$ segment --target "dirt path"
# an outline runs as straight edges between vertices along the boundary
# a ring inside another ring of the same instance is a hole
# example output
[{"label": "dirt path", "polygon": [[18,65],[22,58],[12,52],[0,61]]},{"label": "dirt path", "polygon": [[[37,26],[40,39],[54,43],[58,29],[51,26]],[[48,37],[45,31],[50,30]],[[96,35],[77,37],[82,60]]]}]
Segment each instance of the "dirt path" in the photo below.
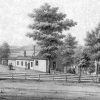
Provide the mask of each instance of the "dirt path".
[{"label": "dirt path", "polygon": [[[14,80],[15,81],[7,80],[3,81],[5,80],[1,81],[0,82],[0,89],[1,93],[0,94],[1,96],[1,98],[3,97],[11,98],[6,100],[11,100],[12,97],[16,98],[20,97],[18,98],[29,98],[31,99],[25,99],[28,100],[100,100],[100,87],[95,86],[79,85],[72,83],[74,84],[64,84],[57,82],[45,82],[29,81],[22,81],[16,80],[18,81]],[[14,99],[17,100],[23,100],[21,99]],[[33,99],[31,98],[35,98],[36,99]],[[13,98],[12,100],[14,100]],[[53,99],[54,98],[56,99]],[[0,99],[1,100],[3,99],[1,99]]]}]

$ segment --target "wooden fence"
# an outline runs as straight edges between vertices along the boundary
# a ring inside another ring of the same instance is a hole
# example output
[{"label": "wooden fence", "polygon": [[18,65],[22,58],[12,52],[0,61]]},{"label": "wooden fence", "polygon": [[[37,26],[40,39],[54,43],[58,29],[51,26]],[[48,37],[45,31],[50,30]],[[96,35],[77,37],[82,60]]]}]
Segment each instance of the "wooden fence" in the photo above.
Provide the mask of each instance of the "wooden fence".
[{"label": "wooden fence", "polygon": [[[78,82],[79,80],[79,76],[74,74],[35,74],[37,75],[30,73],[31,74],[27,73],[0,73],[0,80],[7,79],[18,79],[33,80],[40,80],[38,81],[43,80],[47,80],[51,81],[49,80],[53,81],[51,80],[55,81],[55,80],[59,81],[60,79],[60,81],[73,82]],[[99,77],[100,76],[96,77],[98,76],[87,75],[83,75],[82,77],[81,75],[81,82],[97,82]]]}]

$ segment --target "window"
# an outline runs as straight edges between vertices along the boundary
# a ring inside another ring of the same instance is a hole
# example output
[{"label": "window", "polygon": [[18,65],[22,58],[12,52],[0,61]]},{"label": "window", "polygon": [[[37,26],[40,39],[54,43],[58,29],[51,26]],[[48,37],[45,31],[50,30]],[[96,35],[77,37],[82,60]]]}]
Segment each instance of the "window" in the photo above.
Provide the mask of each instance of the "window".
[{"label": "window", "polygon": [[17,61],[17,65],[19,65],[19,61]]},{"label": "window", "polygon": [[21,66],[23,66],[23,61],[21,61]]},{"label": "window", "polygon": [[35,63],[36,66],[38,66],[38,60],[36,60]]},{"label": "window", "polygon": [[31,67],[33,67],[33,62],[31,62]]}]

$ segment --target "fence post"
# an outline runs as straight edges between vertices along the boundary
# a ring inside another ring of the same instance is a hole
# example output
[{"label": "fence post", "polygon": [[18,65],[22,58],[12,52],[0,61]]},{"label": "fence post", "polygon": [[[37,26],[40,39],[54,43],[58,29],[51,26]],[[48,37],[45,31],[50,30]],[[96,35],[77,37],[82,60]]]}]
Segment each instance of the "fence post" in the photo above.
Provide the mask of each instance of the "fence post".
[{"label": "fence post", "polygon": [[82,70],[80,65],[79,70],[79,77],[78,82],[80,83],[81,82],[81,78]]},{"label": "fence post", "polygon": [[13,72],[12,74],[12,80],[13,78]]},{"label": "fence post", "polygon": [[66,78],[66,83],[67,81],[67,73],[65,76]]},{"label": "fence post", "polygon": [[40,82],[40,73],[38,79]]},{"label": "fence post", "polygon": [[54,80],[54,74],[53,76],[53,82]]},{"label": "fence post", "polygon": [[26,72],[25,75],[25,81],[27,79],[26,76]]},{"label": "fence post", "polygon": [[99,81],[98,73],[96,76],[96,82],[99,83],[100,79]]}]

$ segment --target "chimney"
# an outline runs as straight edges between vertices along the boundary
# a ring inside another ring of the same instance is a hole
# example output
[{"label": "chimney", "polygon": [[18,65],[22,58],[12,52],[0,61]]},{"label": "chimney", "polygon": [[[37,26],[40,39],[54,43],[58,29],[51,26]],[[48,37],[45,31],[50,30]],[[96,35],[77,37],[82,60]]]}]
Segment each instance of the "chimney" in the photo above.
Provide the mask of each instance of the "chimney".
[{"label": "chimney", "polygon": [[35,48],[36,46],[34,44],[33,48],[33,52],[32,57],[35,56]]},{"label": "chimney", "polygon": [[24,57],[26,57],[26,50],[24,50]]}]

